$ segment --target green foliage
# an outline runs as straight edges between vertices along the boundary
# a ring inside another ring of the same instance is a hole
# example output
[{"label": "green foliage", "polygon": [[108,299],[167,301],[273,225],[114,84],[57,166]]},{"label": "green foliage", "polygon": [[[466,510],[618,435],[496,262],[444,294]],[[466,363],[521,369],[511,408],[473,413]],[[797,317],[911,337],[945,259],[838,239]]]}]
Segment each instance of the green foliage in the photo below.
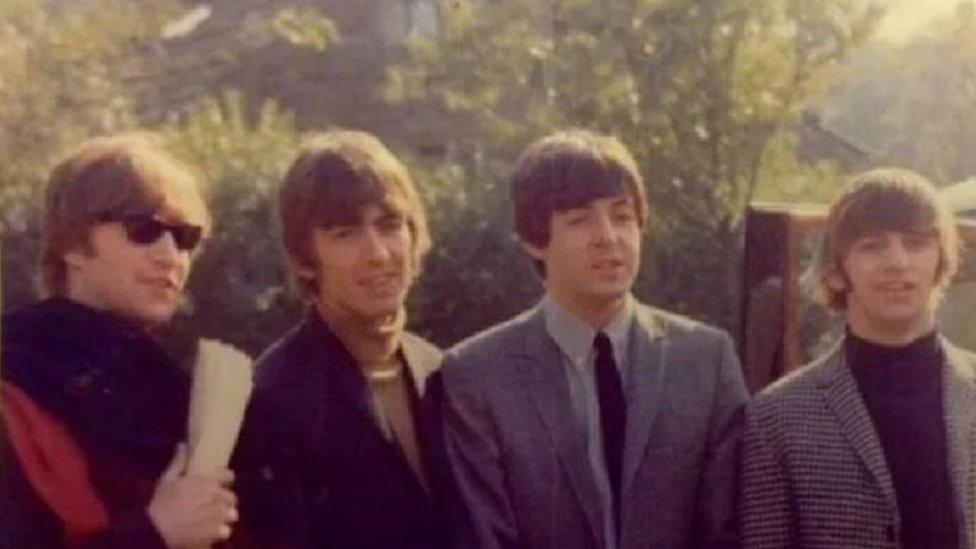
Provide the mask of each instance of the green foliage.
[{"label": "green foliage", "polygon": [[304,47],[321,52],[340,40],[340,34],[338,28],[333,21],[312,7],[299,8],[295,7],[280,9],[272,21],[272,26],[276,33],[293,45]]},{"label": "green foliage", "polygon": [[794,134],[789,132],[781,132],[768,141],[760,167],[753,200],[760,202],[799,203],[809,203],[826,204],[836,196],[843,182],[843,169],[837,165],[826,161],[812,166],[804,164],[796,157],[797,141]]},{"label": "green foliage", "polygon": [[174,152],[201,170],[214,222],[213,233],[195,262],[188,289],[188,306],[179,323],[183,332],[201,337],[215,337],[232,343],[254,355],[296,320],[301,309],[300,299],[286,291],[287,275],[276,224],[275,195],[277,185],[297,149],[299,139],[293,116],[280,110],[274,102],[266,101],[257,116],[248,117],[239,93],[226,93],[220,98],[206,98],[185,120],[171,125],[164,131]]},{"label": "green foliage", "polygon": [[[506,189],[501,175],[485,169],[477,174],[476,185],[472,185],[461,164],[448,162],[433,164],[421,162],[407,154],[400,154],[409,166],[428,208],[429,224],[434,245],[425,262],[424,269],[411,295],[409,306],[411,328],[439,344],[447,345],[486,327],[489,321],[511,316],[531,303],[539,288],[530,268],[509,228],[510,224]],[[484,309],[471,309],[474,303]]]},{"label": "green foliage", "polygon": [[[819,94],[833,76],[833,65],[861,42],[878,15],[867,0],[632,0],[610,3],[593,0],[458,0],[442,4],[439,35],[410,37],[401,63],[388,67],[383,96],[405,120],[416,112],[429,113],[445,154],[431,157],[431,143],[396,150],[409,164],[428,206],[434,245],[411,301],[411,326],[441,344],[449,344],[531,304],[541,289],[512,234],[506,182],[515,155],[531,140],[561,127],[580,126],[618,135],[636,155],[645,176],[653,211],[637,293],[645,299],[734,328],[738,304],[741,212],[749,199],[803,200],[827,192],[818,182],[834,176],[838,168],[800,164],[794,155],[794,133],[800,109]],[[41,0],[6,0],[0,8],[0,197],[3,201],[3,261],[5,306],[33,298],[29,282],[36,265],[38,192],[55,156],[64,148],[92,135],[142,126],[126,77],[143,73],[139,51],[179,3],[175,0],[147,4],[125,0],[76,0],[55,13]],[[177,335],[219,337],[256,354],[297,320],[303,304],[286,289],[286,272],[275,220],[274,187],[299,146],[295,118],[272,103],[234,92],[203,100],[191,111],[161,128],[173,150],[200,170],[214,217],[214,232],[196,262],[185,307],[175,327]],[[330,18],[309,8],[284,8],[272,20],[273,29],[291,43],[322,51],[340,39]],[[263,105],[254,113],[244,105]]]},{"label": "green foliage", "polygon": [[[424,159],[431,163],[460,163],[467,176],[457,190],[463,203],[480,203],[468,211],[490,225],[475,234],[467,217],[458,225],[436,228],[448,238],[440,243],[448,257],[464,256],[474,244],[495,237],[506,243],[507,217],[492,210],[505,201],[484,195],[484,188],[501,188],[503,171],[482,168],[511,163],[520,148],[533,139],[562,127],[580,126],[618,135],[634,153],[643,169],[653,213],[638,290],[642,297],[729,327],[735,326],[741,251],[740,220],[745,204],[760,193],[785,197],[784,184],[801,179],[811,182],[831,169],[802,167],[785,147],[803,105],[822,91],[835,63],[863,41],[881,13],[871,2],[851,0],[637,0],[612,4],[585,0],[511,0],[504,2],[452,1],[442,14],[442,32],[436,37],[414,37],[409,44],[409,60],[389,68],[386,99],[396,104],[432,104],[462,119],[456,139],[479,153],[466,159]],[[499,271],[468,291],[452,285],[451,272],[426,284],[456,288],[440,302],[456,301],[460,310],[484,312],[483,325],[512,307],[499,307],[494,294],[482,295],[482,288],[512,288],[511,269]],[[783,178],[786,167],[802,174]],[[501,254],[508,263],[511,245]],[[494,258],[481,257],[490,266]]]},{"label": "green foliage", "polygon": [[40,246],[38,220],[41,190],[48,170],[64,149],[91,135],[134,128],[137,124],[131,99],[120,77],[139,64],[131,53],[173,6],[171,1],[156,2],[150,7],[138,7],[125,0],[86,0],[73,3],[72,8],[53,12],[48,3],[40,0],[6,0],[0,4],[0,167],[0,202],[2,206],[2,256],[4,305],[27,302],[35,297],[33,281]]},{"label": "green foliage", "polygon": [[[0,191],[3,202],[3,302],[5,307],[31,301],[37,298],[34,282],[41,244],[39,225],[41,194],[48,171],[65,149],[90,136],[141,127],[124,75],[139,73],[140,57],[132,53],[155,33],[177,3],[160,1],[148,6],[126,0],[87,0],[53,13],[39,0],[13,0],[0,4],[0,89]],[[173,326],[178,350],[186,350],[197,336],[219,337],[256,354],[296,319],[302,304],[288,293],[278,235],[274,228],[273,189],[297,146],[298,134],[293,116],[282,112],[273,101],[267,101],[253,117],[246,112],[241,94],[230,92],[218,98],[207,98],[182,119],[161,128],[174,152],[199,169],[214,219],[214,232],[194,264],[186,304]]]}]

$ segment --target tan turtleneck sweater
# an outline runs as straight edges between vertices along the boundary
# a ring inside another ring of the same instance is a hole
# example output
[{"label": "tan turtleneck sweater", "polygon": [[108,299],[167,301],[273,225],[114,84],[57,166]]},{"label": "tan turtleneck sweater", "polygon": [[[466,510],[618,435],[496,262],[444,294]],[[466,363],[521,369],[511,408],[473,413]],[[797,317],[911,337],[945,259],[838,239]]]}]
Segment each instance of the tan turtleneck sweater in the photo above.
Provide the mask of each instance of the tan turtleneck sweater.
[{"label": "tan turtleneck sweater", "polygon": [[428,489],[426,473],[424,469],[417,435],[416,422],[411,403],[410,388],[411,378],[407,372],[405,362],[399,350],[401,334],[405,323],[405,312],[402,308],[396,315],[373,324],[364,324],[351,317],[338,317],[334,314],[325,316],[330,325],[355,359],[368,382],[372,395],[374,416],[381,431],[387,439],[399,448],[414,474],[424,488]]}]

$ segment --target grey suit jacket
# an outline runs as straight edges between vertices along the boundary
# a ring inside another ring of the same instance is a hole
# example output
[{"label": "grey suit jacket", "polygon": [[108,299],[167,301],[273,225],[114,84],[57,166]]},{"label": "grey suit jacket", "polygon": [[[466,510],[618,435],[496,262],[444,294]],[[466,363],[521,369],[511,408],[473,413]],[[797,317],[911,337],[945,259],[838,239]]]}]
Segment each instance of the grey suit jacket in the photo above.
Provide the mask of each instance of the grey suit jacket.
[{"label": "grey suit jacket", "polygon": [[[741,504],[743,547],[748,548],[882,548],[899,546],[900,528],[896,495],[880,442],[853,376],[845,363],[842,343],[824,358],[775,383],[759,394],[748,413],[743,454]],[[974,387],[975,355],[941,340],[948,366],[943,370],[943,392],[950,480],[953,486],[961,534],[961,547],[971,547],[974,501],[973,441],[976,391]]]},{"label": "grey suit jacket", "polygon": [[[575,418],[559,349],[548,334],[541,309],[537,307],[460,344],[446,354],[442,370],[446,388],[445,429],[448,454],[465,510],[458,531],[462,547],[485,548],[519,547],[567,549],[605,547],[597,487],[587,457],[583,428]],[[723,332],[693,321],[638,304],[629,347],[628,417],[624,455],[620,548],[718,547],[735,543],[734,490],[743,410],[748,397],[730,338]]]}]

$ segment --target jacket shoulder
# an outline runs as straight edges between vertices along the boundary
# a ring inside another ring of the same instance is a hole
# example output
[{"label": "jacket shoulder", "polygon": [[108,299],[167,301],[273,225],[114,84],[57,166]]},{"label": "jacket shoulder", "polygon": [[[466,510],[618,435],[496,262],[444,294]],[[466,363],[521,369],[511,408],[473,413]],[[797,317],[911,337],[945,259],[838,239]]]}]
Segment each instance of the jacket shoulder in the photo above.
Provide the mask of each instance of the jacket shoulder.
[{"label": "jacket shoulder", "polygon": [[795,408],[802,402],[806,402],[813,398],[818,398],[820,386],[824,383],[825,376],[833,365],[839,351],[836,349],[783,376],[762,389],[754,398],[752,406],[754,412],[760,415],[774,415],[782,411]]},{"label": "jacket shoulder", "polygon": [[642,303],[637,303],[636,314],[644,321],[645,325],[653,326],[659,329],[665,337],[679,338],[684,337],[690,337],[723,340],[732,340],[727,332],[721,329],[683,315],[658,308]]},{"label": "jacket shoulder", "polygon": [[473,335],[456,344],[445,352],[444,367],[446,371],[461,368],[487,368],[524,346],[526,336],[533,330],[538,330],[542,324],[536,316],[540,312],[533,308]]},{"label": "jacket shoulder", "polygon": [[271,387],[280,387],[298,384],[302,384],[304,376],[297,365],[305,360],[309,355],[300,336],[301,325],[295,327],[273,343],[258,356],[254,363],[254,372],[255,390],[261,390]]},{"label": "jacket shoulder", "polygon": [[404,332],[401,337],[402,346],[409,347],[412,354],[419,357],[426,362],[435,364],[439,364],[444,352],[438,347],[426,339],[412,332]]}]

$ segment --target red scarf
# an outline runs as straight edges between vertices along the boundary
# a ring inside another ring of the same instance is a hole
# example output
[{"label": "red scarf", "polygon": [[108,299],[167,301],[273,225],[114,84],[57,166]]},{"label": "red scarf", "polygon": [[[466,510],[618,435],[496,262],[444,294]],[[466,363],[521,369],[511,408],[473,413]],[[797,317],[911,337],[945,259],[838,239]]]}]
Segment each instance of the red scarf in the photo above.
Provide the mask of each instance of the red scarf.
[{"label": "red scarf", "polygon": [[60,519],[64,526],[64,540],[72,546],[89,535],[108,528],[109,518],[104,505],[96,493],[90,481],[87,462],[83,452],[63,423],[31,400],[21,389],[9,382],[0,382],[0,395],[2,399],[0,410],[8,437],[29,483],[40,498]]}]

